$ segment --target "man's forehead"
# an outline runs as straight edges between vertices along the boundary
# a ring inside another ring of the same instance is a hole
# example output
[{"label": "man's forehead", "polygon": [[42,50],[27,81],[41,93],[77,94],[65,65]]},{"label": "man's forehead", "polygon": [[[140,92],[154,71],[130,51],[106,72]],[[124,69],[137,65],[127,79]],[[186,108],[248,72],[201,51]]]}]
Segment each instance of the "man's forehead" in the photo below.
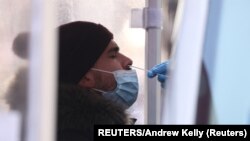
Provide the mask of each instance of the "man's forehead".
[{"label": "man's forehead", "polygon": [[106,49],[106,51],[109,51],[112,50],[110,51],[115,50],[119,51],[119,48],[117,44],[112,40],[111,41]]},{"label": "man's forehead", "polygon": [[116,42],[113,40],[111,40],[108,46],[114,47],[112,46],[118,46]]}]

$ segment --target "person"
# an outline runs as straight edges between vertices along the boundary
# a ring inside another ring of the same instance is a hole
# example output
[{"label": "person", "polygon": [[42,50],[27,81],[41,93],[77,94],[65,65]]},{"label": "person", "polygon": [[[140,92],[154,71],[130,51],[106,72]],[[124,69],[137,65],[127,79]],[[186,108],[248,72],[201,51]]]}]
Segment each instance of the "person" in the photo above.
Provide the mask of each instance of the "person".
[{"label": "person", "polygon": [[59,91],[58,95],[58,99],[57,118],[58,116],[57,125],[57,131],[56,133],[57,141],[93,141],[94,135],[94,129],[95,125],[130,125],[131,123],[129,119],[129,115],[124,108],[116,104],[112,101],[94,92],[92,92],[87,89],[74,85],[65,85],[63,84],[58,87]]},{"label": "person", "polygon": [[[92,141],[93,139],[94,125],[113,124],[119,125],[123,125],[134,124],[132,120],[129,118],[129,114],[126,112],[124,108],[101,96],[95,93],[76,86],[72,86],[63,84],[58,84],[57,103],[57,122],[56,129],[57,141],[69,141],[73,139],[74,141],[81,140],[87,140]],[[25,136],[27,117],[28,88],[28,55],[29,55],[27,46],[28,48],[29,32],[22,32],[17,35],[14,39],[12,49],[14,54],[18,57],[27,61],[27,63],[19,68],[8,88],[6,93],[6,97],[7,102],[10,106],[10,109],[16,111],[20,112],[22,118],[21,127],[21,133],[20,140],[24,140]]]},{"label": "person", "polygon": [[59,35],[59,64],[59,83],[76,85],[89,90],[98,92],[99,93],[106,98],[111,100],[117,103],[126,108],[129,108],[136,101],[138,94],[138,80],[136,71],[131,69],[130,67],[133,63],[131,59],[119,52],[119,47],[113,38],[113,34],[105,27],[103,25],[91,22],[85,21],[76,21],[68,23],[62,25],[58,27]]},{"label": "person", "polygon": [[28,108],[27,110],[28,94],[27,96],[28,88],[28,51],[27,47],[29,38],[28,32],[21,32],[14,38],[12,46],[12,50],[15,55],[20,59],[22,59],[26,61],[23,65],[20,66],[15,74],[8,87],[5,94],[5,98],[9,106],[10,110],[19,112],[20,113],[21,119],[21,129],[20,138],[22,141],[25,137],[26,126],[27,120],[27,114]]},{"label": "person", "polygon": [[[200,71],[200,81],[198,93],[198,101],[196,110],[197,110],[196,116],[195,123],[200,125],[201,124],[209,124],[209,117],[211,102],[211,87],[209,82],[209,78],[206,66],[204,60],[202,60]],[[166,74],[167,76],[168,72],[167,70],[169,65],[169,60],[165,61],[156,65],[149,69],[148,74],[147,72],[147,77],[150,78],[158,77],[158,81],[160,82],[162,87],[164,88],[165,84],[165,83],[167,79]]]}]

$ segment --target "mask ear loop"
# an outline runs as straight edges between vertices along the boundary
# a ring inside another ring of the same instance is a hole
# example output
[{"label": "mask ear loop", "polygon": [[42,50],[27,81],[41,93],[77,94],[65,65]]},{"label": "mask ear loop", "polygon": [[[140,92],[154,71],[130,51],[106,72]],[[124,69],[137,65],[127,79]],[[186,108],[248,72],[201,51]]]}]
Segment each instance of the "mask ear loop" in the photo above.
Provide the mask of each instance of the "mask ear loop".
[{"label": "mask ear loop", "polygon": [[93,88],[92,87],[93,90],[99,92],[103,94],[104,93],[105,93],[107,92],[99,89]]},{"label": "mask ear loop", "polygon": [[99,69],[93,68],[90,70],[98,71],[106,73],[113,74],[112,72],[107,71]]},{"label": "mask ear loop", "polygon": [[[99,69],[93,68],[90,69],[92,70],[106,73],[113,74],[112,72],[107,71]],[[103,93],[107,93],[107,91],[99,90],[101,89],[91,88],[94,90],[103,94]]]}]

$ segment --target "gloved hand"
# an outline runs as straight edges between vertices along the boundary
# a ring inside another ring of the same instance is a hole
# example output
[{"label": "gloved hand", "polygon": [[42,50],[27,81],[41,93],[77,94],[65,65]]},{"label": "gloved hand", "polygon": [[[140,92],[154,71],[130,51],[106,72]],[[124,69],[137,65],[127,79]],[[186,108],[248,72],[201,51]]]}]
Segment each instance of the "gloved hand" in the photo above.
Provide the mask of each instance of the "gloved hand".
[{"label": "gloved hand", "polygon": [[166,79],[167,69],[169,63],[170,62],[166,61],[165,62],[158,64],[153,67],[149,70],[148,71],[147,76],[149,77],[147,78],[152,78],[156,76],[156,75],[158,76],[158,80],[161,84],[162,87],[164,87]]}]

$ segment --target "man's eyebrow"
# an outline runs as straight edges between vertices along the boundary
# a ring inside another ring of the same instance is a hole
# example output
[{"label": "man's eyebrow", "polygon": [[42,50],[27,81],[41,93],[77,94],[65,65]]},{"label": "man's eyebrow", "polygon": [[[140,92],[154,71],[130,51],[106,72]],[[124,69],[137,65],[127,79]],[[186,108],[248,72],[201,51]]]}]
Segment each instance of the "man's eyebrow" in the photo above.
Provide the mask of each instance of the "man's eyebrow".
[{"label": "man's eyebrow", "polygon": [[108,50],[108,53],[117,52],[119,51],[119,47],[117,46],[115,46],[111,48]]}]

